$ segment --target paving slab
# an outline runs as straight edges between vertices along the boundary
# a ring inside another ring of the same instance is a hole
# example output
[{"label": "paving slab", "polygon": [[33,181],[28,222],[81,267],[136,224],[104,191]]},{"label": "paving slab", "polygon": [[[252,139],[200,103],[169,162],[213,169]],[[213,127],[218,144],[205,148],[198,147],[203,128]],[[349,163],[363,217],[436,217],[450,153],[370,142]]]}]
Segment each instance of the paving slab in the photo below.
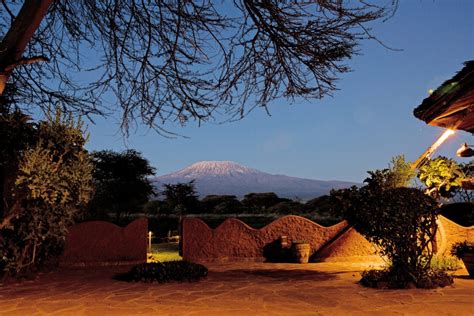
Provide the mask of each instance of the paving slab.
[{"label": "paving slab", "polygon": [[404,290],[383,290],[364,288],[357,283],[361,272],[376,263],[359,262],[295,264],[245,262],[241,263],[209,263],[209,276],[201,282],[160,284],[154,283],[131,283],[115,280],[114,275],[126,271],[128,267],[110,267],[63,269],[50,273],[39,275],[35,280],[0,286],[0,315],[204,315],[470,315],[474,315],[474,279],[468,279],[465,269],[458,272],[453,286],[431,290],[416,289]]}]

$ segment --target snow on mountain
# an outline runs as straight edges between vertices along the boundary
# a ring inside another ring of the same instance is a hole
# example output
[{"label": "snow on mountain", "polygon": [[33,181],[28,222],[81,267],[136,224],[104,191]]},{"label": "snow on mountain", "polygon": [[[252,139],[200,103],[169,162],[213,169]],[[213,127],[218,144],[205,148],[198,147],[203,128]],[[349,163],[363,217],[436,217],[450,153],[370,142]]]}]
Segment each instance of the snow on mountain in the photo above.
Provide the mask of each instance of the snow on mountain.
[{"label": "snow on mountain", "polygon": [[276,192],[280,197],[308,199],[329,193],[330,189],[337,189],[349,187],[353,185],[358,185],[357,183],[340,181],[324,181],[292,177],[284,175],[275,175],[252,169],[231,161],[201,161],[193,164],[179,171],[165,175],[153,178],[152,180],[158,192],[162,191],[162,184],[174,184],[195,180],[197,192],[201,197],[212,194],[227,194],[242,197],[246,194],[253,192]]},{"label": "snow on mountain", "polygon": [[190,178],[194,178],[210,176],[231,176],[241,174],[255,174],[260,171],[254,169],[248,168],[237,163],[230,161],[200,161],[202,162],[197,162],[181,170],[174,173],[167,175],[169,176]]}]

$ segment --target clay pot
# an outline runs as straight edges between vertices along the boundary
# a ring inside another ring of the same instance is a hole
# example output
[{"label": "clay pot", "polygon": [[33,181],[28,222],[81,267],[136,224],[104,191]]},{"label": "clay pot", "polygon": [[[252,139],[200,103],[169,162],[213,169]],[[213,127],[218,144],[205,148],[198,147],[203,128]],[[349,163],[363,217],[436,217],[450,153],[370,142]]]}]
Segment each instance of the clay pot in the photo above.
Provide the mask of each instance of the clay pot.
[{"label": "clay pot", "polygon": [[293,258],[297,263],[308,263],[310,251],[310,244],[306,243],[293,243],[291,247]]}]

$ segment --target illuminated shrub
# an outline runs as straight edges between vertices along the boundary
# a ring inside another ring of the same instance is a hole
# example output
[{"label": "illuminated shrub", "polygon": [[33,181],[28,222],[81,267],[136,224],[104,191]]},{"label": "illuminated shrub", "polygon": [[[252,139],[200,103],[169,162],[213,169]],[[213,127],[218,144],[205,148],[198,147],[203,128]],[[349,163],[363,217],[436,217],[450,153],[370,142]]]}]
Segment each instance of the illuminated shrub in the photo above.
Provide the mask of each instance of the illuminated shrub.
[{"label": "illuminated shrub", "polygon": [[10,199],[9,207],[0,216],[0,276],[4,275],[17,276],[27,273],[34,272],[38,269],[54,262],[54,258],[61,254],[69,225],[73,223],[75,218],[81,211],[89,200],[92,193],[92,169],[87,152],[84,148],[86,140],[81,121],[76,122],[69,116],[64,116],[58,111],[47,120],[36,124],[34,132],[37,141],[20,152],[16,152],[17,165],[12,166],[15,181],[11,187],[4,191],[4,195]]},{"label": "illuminated shrub", "polygon": [[346,218],[354,225],[356,229],[378,248],[380,254],[389,260],[390,264],[388,269],[381,271],[369,271],[364,274],[361,283],[368,286],[395,288],[415,287],[436,287],[452,283],[452,279],[442,271],[435,271],[429,266],[434,252],[433,246],[437,227],[436,222],[438,207],[436,201],[431,197],[424,194],[421,190],[412,188],[404,188],[384,189],[379,186],[366,186],[362,188],[353,188],[332,193],[333,200],[341,209]]}]

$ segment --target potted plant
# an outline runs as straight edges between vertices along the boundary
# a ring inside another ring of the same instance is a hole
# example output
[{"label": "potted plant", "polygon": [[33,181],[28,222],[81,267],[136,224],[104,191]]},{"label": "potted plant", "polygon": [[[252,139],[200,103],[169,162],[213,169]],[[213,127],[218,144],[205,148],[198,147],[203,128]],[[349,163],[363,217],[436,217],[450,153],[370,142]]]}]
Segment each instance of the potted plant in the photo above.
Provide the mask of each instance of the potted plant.
[{"label": "potted plant", "polygon": [[298,263],[308,263],[311,248],[310,244],[304,241],[292,241],[291,250],[293,257],[294,261]]},{"label": "potted plant", "polygon": [[452,246],[451,253],[454,256],[462,260],[467,269],[470,276],[472,279],[474,276],[474,245],[473,243],[469,243],[465,240],[466,241],[456,243]]}]

